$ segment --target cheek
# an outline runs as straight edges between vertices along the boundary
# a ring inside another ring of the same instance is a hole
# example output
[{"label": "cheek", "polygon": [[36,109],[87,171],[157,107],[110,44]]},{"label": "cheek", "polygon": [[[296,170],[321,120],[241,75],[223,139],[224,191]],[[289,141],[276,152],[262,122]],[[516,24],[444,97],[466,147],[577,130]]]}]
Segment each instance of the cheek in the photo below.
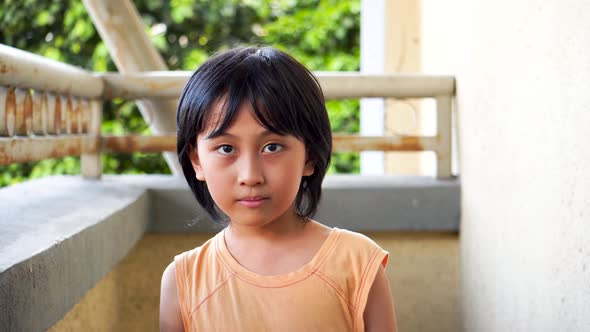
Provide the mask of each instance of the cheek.
[{"label": "cheek", "polygon": [[219,205],[225,200],[227,200],[228,194],[228,188],[231,188],[231,183],[232,177],[227,166],[224,166],[223,160],[210,155],[206,153],[201,153],[200,156],[204,156],[201,159],[201,167],[208,190],[215,202]]},{"label": "cheek", "polygon": [[207,185],[210,191],[223,191],[223,188],[227,186],[231,182],[231,178],[232,178],[231,174],[221,167],[215,167],[207,166],[203,168],[205,176]]},{"label": "cheek", "polygon": [[233,193],[232,189],[231,177],[222,172],[210,172],[207,176],[206,184],[209,192],[213,200],[220,209],[226,213],[228,212],[227,209],[233,202]]},{"label": "cheek", "polygon": [[283,193],[285,200],[294,200],[299,189],[300,181],[301,183],[303,169],[303,165],[299,166],[296,161],[291,161],[273,169],[269,172],[267,174],[273,178],[270,180],[275,190]]}]

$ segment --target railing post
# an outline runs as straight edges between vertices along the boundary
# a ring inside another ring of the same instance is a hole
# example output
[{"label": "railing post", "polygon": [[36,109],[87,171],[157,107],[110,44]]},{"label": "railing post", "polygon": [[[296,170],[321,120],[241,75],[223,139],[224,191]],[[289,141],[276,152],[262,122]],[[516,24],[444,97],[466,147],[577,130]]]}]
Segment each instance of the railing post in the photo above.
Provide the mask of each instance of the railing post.
[{"label": "railing post", "polygon": [[15,88],[10,87],[2,89],[4,107],[3,107],[3,112],[0,111],[0,117],[2,118],[0,121],[0,136],[11,137],[15,134],[15,124],[17,103],[16,98],[15,92]]},{"label": "railing post", "polygon": [[0,137],[4,136],[8,136],[8,131],[7,126],[8,128],[7,117],[7,113],[6,113],[8,101],[8,93],[9,89],[7,87],[1,86],[0,87]]},{"label": "railing post", "polygon": [[[102,108],[103,104],[102,100],[95,99],[83,104],[87,107],[90,107],[90,121],[88,131],[89,134],[94,136],[93,144],[95,144],[92,150],[97,152],[93,153],[83,153],[81,156],[81,168],[82,176],[87,179],[100,179],[102,174],[101,149],[100,150],[101,138]],[[83,112],[88,112],[88,110],[83,110]]]},{"label": "railing post", "polygon": [[448,95],[442,95],[436,97],[437,140],[436,152],[437,160],[437,178],[447,178],[451,177],[452,173],[451,136],[452,138],[452,96]]},{"label": "railing post", "polygon": [[33,134],[37,136],[42,136],[46,135],[47,101],[46,94],[42,91],[34,91],[32,97],[32,126]]}]

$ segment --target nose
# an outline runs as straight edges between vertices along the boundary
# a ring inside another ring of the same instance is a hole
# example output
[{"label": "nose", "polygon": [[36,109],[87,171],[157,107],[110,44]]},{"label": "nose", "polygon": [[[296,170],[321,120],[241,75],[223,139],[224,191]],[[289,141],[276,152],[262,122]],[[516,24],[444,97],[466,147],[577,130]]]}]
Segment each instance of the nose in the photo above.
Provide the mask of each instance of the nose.
[{"label": "nose", "polygon": [[239,169],[238,178],[239,184],[242,186],[253,186],[258,185],[264,183],[264,176],[260,159],[256,155],[246,154],[242,156],[242,157],[238,165]]}]

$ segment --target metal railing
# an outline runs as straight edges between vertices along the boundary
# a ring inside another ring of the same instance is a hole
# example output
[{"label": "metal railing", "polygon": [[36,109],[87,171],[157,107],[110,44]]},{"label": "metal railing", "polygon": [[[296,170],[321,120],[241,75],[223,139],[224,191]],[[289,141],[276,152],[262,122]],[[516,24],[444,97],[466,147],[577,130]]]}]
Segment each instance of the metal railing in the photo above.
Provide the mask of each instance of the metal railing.
[{"label": "metal railing", "polygon": [[[33,161],[75,155],[81,155],[81,171],[83,176],[89,178],[99,178],[103,172],[99,157],[102,152],[153,152],[176,151],[176,135],[139,136],[135,135],[113,136],[101,135],[102,101],[114,98],[137,99],[178,98],[191,72],[145,72],[140,74],[94,73],[0,44],[0,165]],[[408,98],[434,98],[436,102],[437,134],[433,136],[409,136],[405,135],[365,136],[335,133],[333,137],[334,152],[375,150],[382,151],[435,151],[437,158],[437,178],[447,178],[451,176],[451,162],[452,104],[455,88],[455,82],[452,76],[402,75],[365,75],[357,73],[317,72],[317,76],[327,99],[359,98],[363,97]]]}]

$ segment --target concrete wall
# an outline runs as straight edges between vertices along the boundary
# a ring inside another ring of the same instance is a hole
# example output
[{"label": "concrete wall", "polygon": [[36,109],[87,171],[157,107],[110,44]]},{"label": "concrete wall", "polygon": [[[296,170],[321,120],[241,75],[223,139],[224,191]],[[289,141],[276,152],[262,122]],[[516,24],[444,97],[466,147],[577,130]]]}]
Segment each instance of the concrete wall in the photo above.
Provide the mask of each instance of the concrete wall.
[{"label": "concrete wall", "polygon": [[68,312],[83,296],[115,266],[143,236],[150,220],[148,195],[144,188],[125,186],[115,181],[87,181],[77,177],[61,177],[57,176],[33,180],[0,189],[0,331],[45,331]]},{"label": "concrete wall", "polygon": [[456,76],[459,119],[459,138],[462,179],[462,210],[461,245],[464,327],[465,331],[590,331],[590,143],[590,92],[590,2],[583,0],[559,1],[539,1],[453,0],[447,1],[423,0],[423,69],[429,73],[451,73]]}]

